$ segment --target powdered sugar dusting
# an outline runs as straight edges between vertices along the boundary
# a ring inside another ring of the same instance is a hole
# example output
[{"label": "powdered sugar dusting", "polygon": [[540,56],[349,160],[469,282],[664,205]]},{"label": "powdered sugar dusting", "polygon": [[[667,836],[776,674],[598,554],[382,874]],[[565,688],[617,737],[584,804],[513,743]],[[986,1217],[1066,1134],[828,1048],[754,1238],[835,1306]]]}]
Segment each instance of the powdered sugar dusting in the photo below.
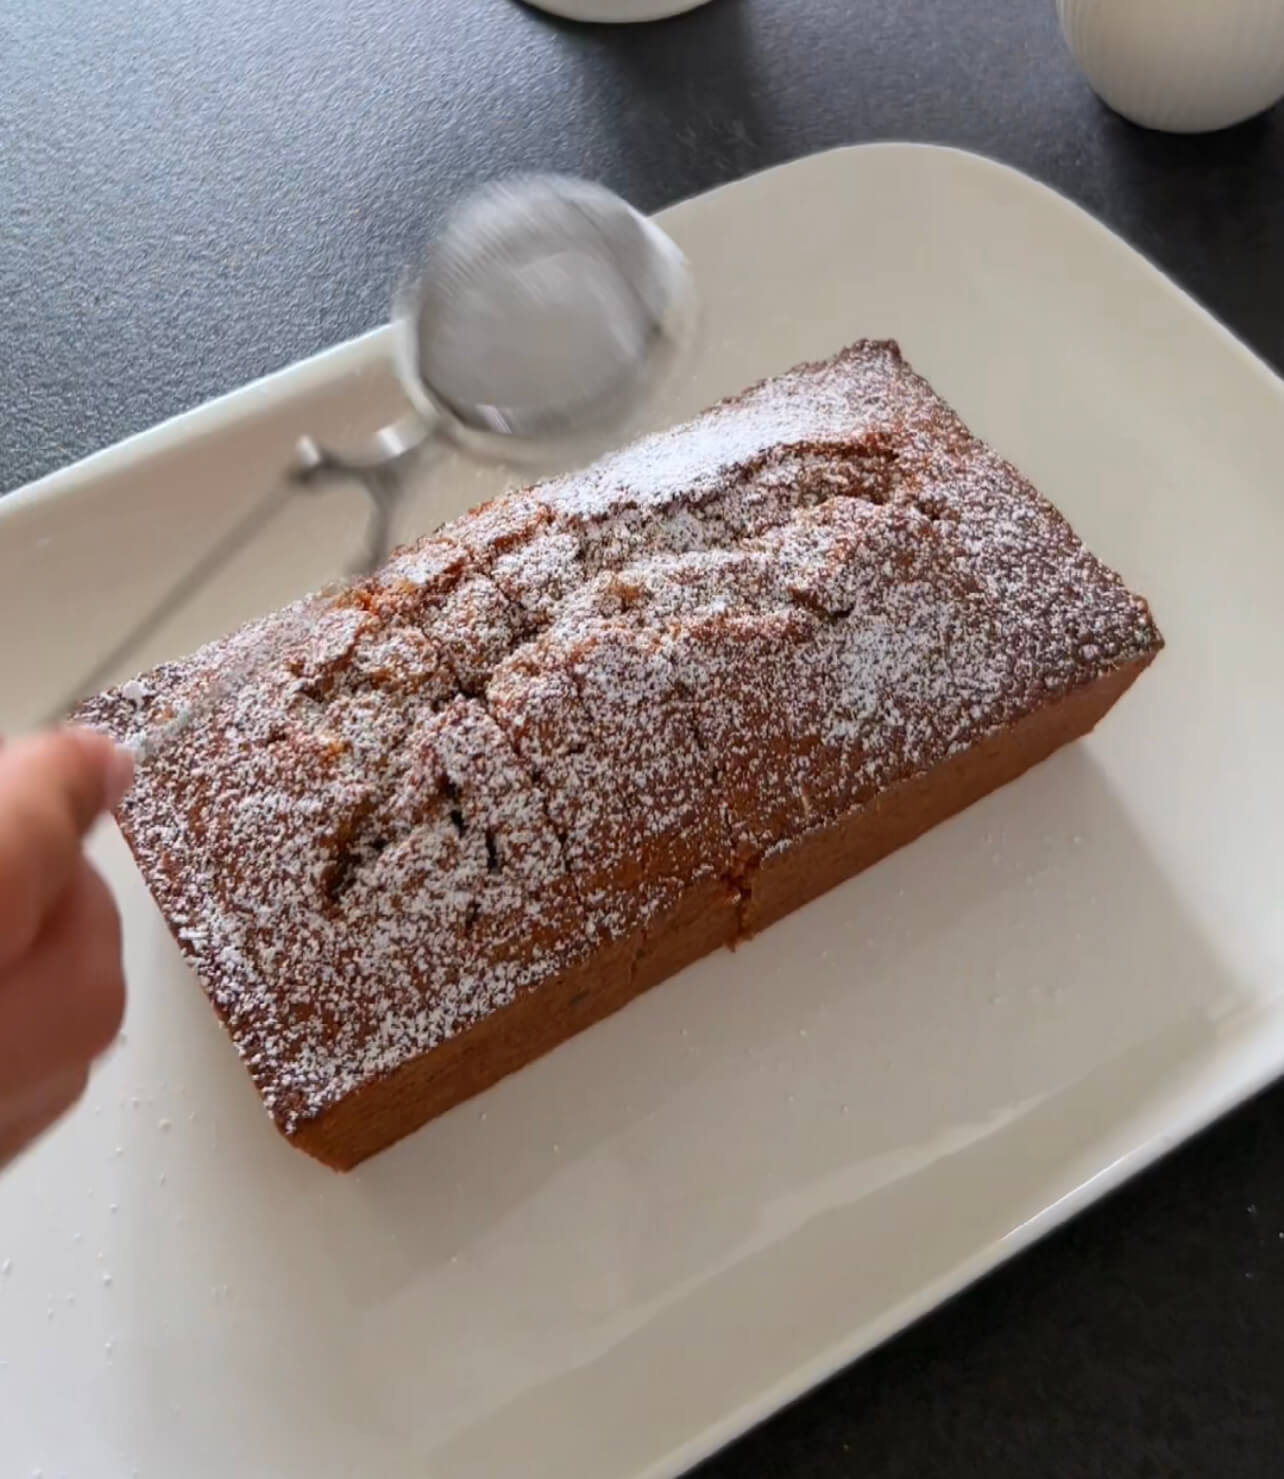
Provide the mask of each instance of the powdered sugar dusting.
[{"label": "powdered sugar dusting", "polygon": [[[1063,694],[1154,651],[1161,642],[1147,611],[1015,471],[976,441],[888,344],[860,344],[825,365],[805,366],[587,470],[488,505],[404,551],[303,630],[273,616],[87,704],[81,717],[130,740],[188,704],[195,716],[184,734],[142,768],[121,820],[150,886],[279,1123],[288,1131],[615,942],[633,959],[696,886],[744,899],[762,859]],[[267,642],[278,646],[253,683],[200,709],[193,701]]]},{"label": "powdered sugar dusting", "polygon": [[[858,452],[866,438],[884,436],[890,429],[911,430],[938,409],[940,403],[903,379],[895,383],[901,358],[893,345],[868,344],[832,362],[804,367],[759,385],[684,426],[643,439],[598,462],[592,469],[546,484],[540,494],[559,519],[594,524],[634,507],[652,517],[676,506],[698,505],[721,493],[747,469],[789,461],[820,445],[838,454],[821,460],[822,475],[836,475],[843,453]],[[768,481],[793,483],[796,477],[772,478],[768,470]]]}]

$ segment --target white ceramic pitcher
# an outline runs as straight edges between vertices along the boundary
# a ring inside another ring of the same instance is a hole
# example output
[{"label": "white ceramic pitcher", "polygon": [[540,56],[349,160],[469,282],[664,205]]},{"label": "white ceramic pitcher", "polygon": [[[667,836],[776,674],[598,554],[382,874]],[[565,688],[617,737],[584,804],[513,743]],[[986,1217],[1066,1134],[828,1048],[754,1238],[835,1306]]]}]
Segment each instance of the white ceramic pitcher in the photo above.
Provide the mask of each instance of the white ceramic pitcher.
[{"label": "white ceramic pitcher", "polygon": [[1058,11],[1066,41],[1091,86],[1112,109],[1144,127],[1176,132],[1200,132],[1225,128],[1259,114],[1284,96],[1284,0],[1058,0]]}]

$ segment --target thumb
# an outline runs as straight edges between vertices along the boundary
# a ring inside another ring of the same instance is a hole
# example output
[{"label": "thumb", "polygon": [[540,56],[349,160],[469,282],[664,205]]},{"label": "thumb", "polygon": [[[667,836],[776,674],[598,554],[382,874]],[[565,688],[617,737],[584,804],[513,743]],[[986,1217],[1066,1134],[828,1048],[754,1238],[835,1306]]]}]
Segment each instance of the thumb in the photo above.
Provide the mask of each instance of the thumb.
[{"label": "thumb", "polygon": [[0,735],[0,797],[18,784],[52,792],[59,796],[76,831],[83,835],[102,812],[117,808],[132,783],[134,768],[133,756],[100,731],[70,726],[50,732],[26,737],[7,743]]},{"label": "thumb", "polygon": [[79,866],[82,839],[100,813],[119,804],[132,779],[132,759],[107,737],[85,730],[67,730],[15,742],[0,751],[0,969],[26,952],[35,941],[43,921]]}]

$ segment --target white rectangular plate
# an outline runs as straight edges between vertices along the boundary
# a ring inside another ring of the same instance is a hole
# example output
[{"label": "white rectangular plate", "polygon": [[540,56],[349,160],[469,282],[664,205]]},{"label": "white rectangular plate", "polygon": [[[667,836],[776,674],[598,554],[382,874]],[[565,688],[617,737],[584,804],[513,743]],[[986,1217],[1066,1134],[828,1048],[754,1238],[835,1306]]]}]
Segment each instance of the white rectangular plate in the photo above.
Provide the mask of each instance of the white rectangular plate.
[{"label": "white rectangular plate", "polygon": [[[343,1179],[291,1151],[275,1134],[112,830],[95,841],[124,912],[132,996],[126,1036],[75,1117],[0,1182],[0,1439],[6,1471],[86,1476],[275,1474],[626,1479],[675,1474],[1051,1227],[1284,1069],[1284,658],[1283,385],[1176,287],[1075,207],[1012,171],[949,150],[881,145],[815,157],[673,208],[662,219],[695,263],[708,310],[703,354],[663,414],[670,417],[862,335],[891,335],[979,432],[1025,469],[1154,607],[1170,647],[1096,736],[735,952],[709,960]],[[0,710],[10,728],[30,719],[232,519],[275,480],[297,433],[369,428],[399,406],[378,333],[260,383],[34,486],[0,503]],[[289,517],[138,661],[177,653],[333,574],[360,521],[357,500],[336,494]],[[415,516],[424,528],[503,487],[504,474],[448,462],[425,488]]]}]

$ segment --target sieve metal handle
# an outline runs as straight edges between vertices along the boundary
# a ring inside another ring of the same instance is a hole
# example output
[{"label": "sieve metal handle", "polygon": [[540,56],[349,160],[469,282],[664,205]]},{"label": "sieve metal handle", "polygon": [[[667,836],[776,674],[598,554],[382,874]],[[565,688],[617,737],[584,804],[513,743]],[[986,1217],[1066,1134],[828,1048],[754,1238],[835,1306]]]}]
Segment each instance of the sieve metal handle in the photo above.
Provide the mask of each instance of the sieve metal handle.
[{"label": "sieve metal handle", "polygon": [[437,435],[437,430],[425,417],[413,412],[381,430],[350,453],[339,454],[321,448],[311,437],[300,439],[294,467],[195,563],[98,661],[56,707],[41,717],[41,728],[60,724],[83,698],[97,691],[119,671],[128,656],[187,604],[305,488],[333,480],[355,481],[366,494],[371,506],[362,553],[349,565],[349,576],[365,575],[383,563],[390,551],[396,514],[405,490],[404,473],[409,462]]},{"label": "sieve metal handle", "polygon": [[61,703],[43,716],[40,727],[50,727],[65,722],[68,715],[81,700],[100,689],[119,669],[125,658],[184,606],[237,554],[251,543],[298,492],[292,484],[285,482],[276,485],[213,545],[154,606],[129,629],[67,695]]},{"label": "sieve metal handle", "polygon": [[364,550],[348,571],[352,575],[368,574],[382,564],[391,550],[396,512],[406,492],[406,470],[431,443],[438,441],[442,426],[412,409],[395,422],[385,426],[350,452],[337,452],[323,447],[311,436],[300,439],[296,449],[296,462],[292,477],[297,484],[313,486],[334,481],[354,481],[363,489],[371,505]]}]

